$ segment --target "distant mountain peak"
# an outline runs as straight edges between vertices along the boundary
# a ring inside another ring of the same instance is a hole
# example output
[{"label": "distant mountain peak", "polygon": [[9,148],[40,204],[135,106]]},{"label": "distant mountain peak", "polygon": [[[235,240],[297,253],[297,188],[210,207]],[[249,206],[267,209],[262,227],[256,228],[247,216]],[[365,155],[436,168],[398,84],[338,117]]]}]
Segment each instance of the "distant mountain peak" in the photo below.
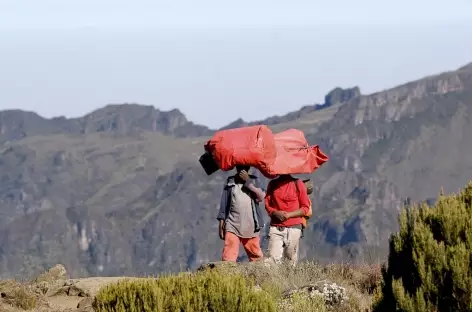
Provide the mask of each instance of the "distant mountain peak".
[{"label": "distant mountain peak", "polygon": [[338,103],[344,103],[349,101],[360,96],[361,96],[360,88],[357,86],[354,87],[345,89],[338,87],[337,87],[332,90],[325,96],[325,100],[324,104],[320,105],[323,107],[328,107],[332,105],[334,105]]},{"label": "distant mountain peak", "polygon": [[472,71],[472,63],[470,63],[458,69],[461,71],[465,70],[470,71]]},{"label": "distant mountain peak", "polygon": [[170,114],[173,114],[185,116],[178,108],[174,108],[168,111],[160,111],[162,112],[166,112]]},{"label": "distant mountain peak", "polygon": [[259,124],[272,125],[291,121],[295,120],[299,118],[303,115],[318,110],[340,103],[344,103],[348,102],[353,99],[361,96],[360,88],[356,85],[355,87],[343,89],[344,88],[337,87],[330,91],[325,97],[325,102],[322,104],[307,105],[303,107],[296,111],[293,111],[283,115],[275,115],[262,120],[253,121],[249,122],[245,121],[241,118],[239,118],[219,130],[235,128],[246,126],[249,126]]},{"label": "distant mountain peak", "polygon": [[19,110],[20,109],[0,111],[0,142],[15,140],[30,136],[56,134],[54,133],[87,134],[97,132],[105,132],[114,133],[120,135],[127,135],[135,132],[144,131],[158,132],[179,137],[195,137],[212,134],[211,130],[204,126],[198,125],[188,121],[186,117],[180,110],[175,108],[168,111],[159,110],[150,105],[142,105],[134,103],[123,103],[121,104],[110,104],[95,110],[81,117],[73,118],[67,118],[63,116],[55,117],[50,119],[44,118],[34,112]]},{"label": "distant mountain peak", "polygon": [[243,119],[241,118],[239,118],[237,119],[221,129],[229,129],[243,127],[248,125],[251,124],[247,122]]},{"label": "distant mountain peak", "polygon": [[[176,108],[166,111],[158,109],[150,105],[126,104],[116,104],[108,105],[89,114],[84,117],[86,123],[91,125],[91,132],[97,131],[100,132],[108,130],[125,134],[130,132],[144,130],[146,131],[159,132],[170,135],[174,135],[180,137],[193,137],[211,134],[211,130],[204,126],[195,124],[189,121],[186,117],[180,110]],[[99,118],[100,115],[106,119],[99,119],[94,121],[89,119],[93,116],[93,119]],[[99,124],[94,126],[94,122]],[[103,127],[105,122],[105,129]]]}]

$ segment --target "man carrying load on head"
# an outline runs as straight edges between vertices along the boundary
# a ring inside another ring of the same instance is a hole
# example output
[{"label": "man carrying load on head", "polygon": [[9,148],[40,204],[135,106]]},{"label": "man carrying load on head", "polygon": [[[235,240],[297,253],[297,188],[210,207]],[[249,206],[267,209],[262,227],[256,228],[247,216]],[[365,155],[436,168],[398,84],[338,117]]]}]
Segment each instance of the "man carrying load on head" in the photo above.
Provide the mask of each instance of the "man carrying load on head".
[{"label": "man carrying load on head", "polygon": [[296,264],[298,260],[299,241],[302,236],[303,229],[306,225],[306,218],[311,217],[311,203],[308,196],[306,187],[304,182],[289,175],[280,175],[279,177],[269,182],[265,202],[265,208],[271,219],[268,237],[269,238],[268,257],[276,263],[280,263],[282,258],[286,258],[292,265]]},{"label": "man carrying load on head", "polygon": [[265,192],[259,184],[258,177],[247,174],[250,168],[246,166],[236,166],[236,175],[228,177],[225,183],[221,199],[219,213],[217,218],[219,221],[219,236],[224,242],[222,260],[236,262],[238,257],[240,244],[242,244],[250,261],[262,260],[263,254],[260,244],[260,230],[264,227],[262,216],[259,205],[265,198]]}]

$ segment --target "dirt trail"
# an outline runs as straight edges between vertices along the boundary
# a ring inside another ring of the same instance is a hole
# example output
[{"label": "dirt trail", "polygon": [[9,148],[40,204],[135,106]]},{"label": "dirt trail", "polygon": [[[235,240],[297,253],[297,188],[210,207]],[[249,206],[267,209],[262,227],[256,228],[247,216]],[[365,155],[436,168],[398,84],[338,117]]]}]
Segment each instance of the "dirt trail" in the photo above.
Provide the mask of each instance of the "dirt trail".
[{"label": "dirt trail", "polygon": [[71,296],[59,295],[61,296],[56,296],[50,297],[47,299],[50,306],[53,310],[58,310],[62,311],[66,310],[73,310],[71,311],[77,310],[78,304],[85,298],[76,296]]}]

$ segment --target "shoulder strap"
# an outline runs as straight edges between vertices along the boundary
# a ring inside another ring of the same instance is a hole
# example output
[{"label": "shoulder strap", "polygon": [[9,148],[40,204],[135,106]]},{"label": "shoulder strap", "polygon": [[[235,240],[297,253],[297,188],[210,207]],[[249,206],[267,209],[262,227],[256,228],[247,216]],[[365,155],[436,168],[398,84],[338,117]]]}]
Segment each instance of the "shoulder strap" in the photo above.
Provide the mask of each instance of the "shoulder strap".
[{"label": "shoulder strap", "polygon": [[295,185],[297,192],[298,198],[297,196],[299,202],[300,200],[300,194],[298,182],[299,179],[295,178],[294,177],[293,181]]},{"label": "shoulder strap", "polygon": [[[229,207],[231,205],[231,201],[232,197],[233,186],[230,186],[226,185],[225,187],[227,191],[227,206]],[[234,176],[231,176],[227,178],[227,183],[228,183],[230,179],[234,178]]]},{"label": "shoulder strap", "polygon": [[232,198],[234,186],[228,187],[227,185],[227,202],[226,213],[228,216],[230,208],[232,204]]},{"label": "shoulder strap", "polygon": [[299,186],[297,181],[299,180],[297,178],[293,178],[293,181],[295,185],[297,192],[298,195],[299,193]]},{"label": "shoulder strap", "polygon": [[[272,193],[273,189],[273,184],[278,182],[271,182],[276,180],[272,180],[267,184],[267,188],[266,193]],[[275,206],[275,201],[274,196],[271,196],[270,199],[270,203],[274,208]]]}]

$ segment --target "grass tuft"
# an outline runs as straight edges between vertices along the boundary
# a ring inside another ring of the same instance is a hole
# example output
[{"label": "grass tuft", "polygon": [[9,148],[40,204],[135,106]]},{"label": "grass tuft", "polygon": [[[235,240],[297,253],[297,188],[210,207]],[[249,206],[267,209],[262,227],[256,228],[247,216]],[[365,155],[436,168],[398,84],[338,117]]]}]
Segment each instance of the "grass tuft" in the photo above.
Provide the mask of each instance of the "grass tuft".
[{"label": "grass tuft", "polygon": [[38,301],[36,294],[26,285],[10,280],[0,281],[0,296],[4,302],[12,306],[25,310],[31,310],[37,307]]}]

